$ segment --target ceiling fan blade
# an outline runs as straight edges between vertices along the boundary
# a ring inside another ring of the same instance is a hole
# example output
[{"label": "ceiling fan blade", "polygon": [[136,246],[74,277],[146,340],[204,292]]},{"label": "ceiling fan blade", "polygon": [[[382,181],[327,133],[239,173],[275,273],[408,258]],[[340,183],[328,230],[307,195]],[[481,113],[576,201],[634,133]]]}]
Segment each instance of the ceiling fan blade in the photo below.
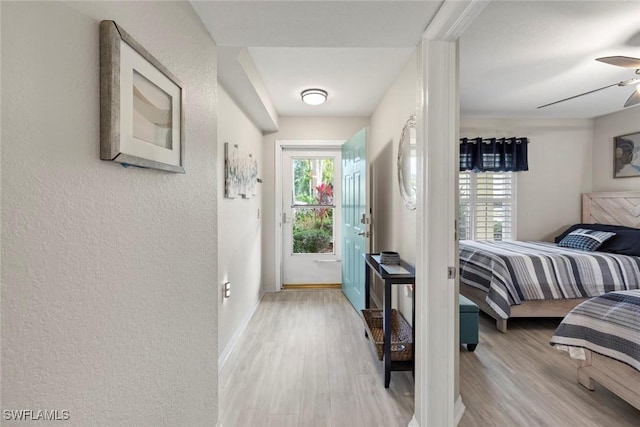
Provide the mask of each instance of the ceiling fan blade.
[{"label": "ceiling fan blade", "polygon": [[621,56],[613,56],[607,57],[598,58],[595,60],[612,65],[628,68],[633,68],[637,69],[640,68],[640,59],[631,57]]},{"label": "ceiling fan blade", "polygon": [[633,92],[626,102],[624,106],[625,107],[634,106],[632,105],[640,104],[640,91],[637,89],[633,91]]},{"label": "ceiling fan blade", "polygon": [[586,95],[606,89],[611,87],[618,86],[621,84],[619,83],[616,83],[606,86],[593,90],[583,93],[570,97],[557,101],[537,107],[537,109],[539,109],[543,108],[563,102],[577,98]]}]

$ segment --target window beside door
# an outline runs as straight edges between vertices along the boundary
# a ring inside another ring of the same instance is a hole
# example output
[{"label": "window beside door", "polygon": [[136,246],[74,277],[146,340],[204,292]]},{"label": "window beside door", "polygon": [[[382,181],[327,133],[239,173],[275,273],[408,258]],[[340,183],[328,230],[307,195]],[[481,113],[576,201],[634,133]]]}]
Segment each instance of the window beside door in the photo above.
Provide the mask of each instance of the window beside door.
[{"label": "window beside door", "polygon": [[511,172],[483,172],[479,173],[465,172],[459,172],[459,201],[458,224],[458,239],[463,240],[498,241],[515,239],[515,174]]},{"label": "window beside door", "polygon": [[293,254],[299,254],[318,253],[331,254],[335,253],[334,244],[335,234],[334,213],[335,209],[334,196],[334,158],[293,158],[292,162],[293,192],[292,198],[293,226]]}]

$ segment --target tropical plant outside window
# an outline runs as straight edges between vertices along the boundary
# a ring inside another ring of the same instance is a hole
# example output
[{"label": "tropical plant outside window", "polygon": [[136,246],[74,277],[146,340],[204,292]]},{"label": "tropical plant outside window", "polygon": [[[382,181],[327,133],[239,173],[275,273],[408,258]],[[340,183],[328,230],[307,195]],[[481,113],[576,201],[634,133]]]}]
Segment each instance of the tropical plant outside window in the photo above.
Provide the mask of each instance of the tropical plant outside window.
[{"label": "tropical plant outside window", "polygon": [[334,158],[299,158],[292,161],[293,169],[294,190],[293,199],[293,253],[299,254],[308,253],[334,253],[334,215],[333,182]]}]

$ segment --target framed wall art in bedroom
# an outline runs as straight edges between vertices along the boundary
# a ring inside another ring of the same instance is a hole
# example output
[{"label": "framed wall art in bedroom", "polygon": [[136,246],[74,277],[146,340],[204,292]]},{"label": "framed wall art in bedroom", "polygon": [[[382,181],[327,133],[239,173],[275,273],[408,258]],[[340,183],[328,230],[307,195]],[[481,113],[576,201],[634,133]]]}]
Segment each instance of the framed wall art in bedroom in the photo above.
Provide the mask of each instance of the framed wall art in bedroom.
[{"label": "framed wall art in bedroom", "polygon": [[640,176],[640,132],[614,137],[614,178],[636,177]]},{"label": "framed wall art in bedroom", "polygon": [[100,24],[100,145],[101,159],[138,167],[158,169],[173,172],[184,173],[184,121],[182,85],[176,77],[124,30],[113,21],[104,20]]}]

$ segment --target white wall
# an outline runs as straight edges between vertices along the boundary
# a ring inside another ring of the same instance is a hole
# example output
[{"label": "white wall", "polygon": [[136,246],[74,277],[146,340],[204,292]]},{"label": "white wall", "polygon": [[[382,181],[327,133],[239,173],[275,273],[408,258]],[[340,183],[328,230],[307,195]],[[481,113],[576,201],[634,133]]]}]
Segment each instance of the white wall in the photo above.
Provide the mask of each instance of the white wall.
[{"label": "white wall", "polygon": [[[370,165],[373,169],[374,190],[372,199],[374,228],[373,232],[374,252],[389,250],[400,252],[402,259],[415,266],[416,248],[416,211],[406,208],[400,194],[397,171],[397,161],[399,140],[405,123],[412,114],[416,114],[417,102],[417,59],[415,51],[404,65],[400,73],[372,114],[370,127],[369,144]],[[404,286],[400,286],[394,301],[401,310],[407,320],[411,323],[411,298],[405,297]],[[380,282],[376,281],[373,291],[378,301],[383,302],[383,290]]]},{"label": "white wall", "polygon": [[529,137],[528,151],[529,171],[517,174],[517,240],[550,240],[567,226],[581,221],[581,193],[591,191],[592,168],[593,119],[559,119],[555,120],[527,119],[463,119],[461,121],[461,137],[490,136],[505,137],[510,136]]},{"label": "white wall", "polygon": [[262,184],[257,184],[255,197],[248,199],[239,198],[233,199],[224,198],[224,143],[237,144],[241,155],[251,154],[258,163],[258,176],[262,176],[263,168],[262,164],[263,150],[262,134],[233,101],[223,87],[218,86],[218,99],[219,122],[218,131],[218,194],[220,194],[218,220],[220,226],[218,233],[218,251],[219,285],[227,281],[231,281],[231,297],[227,299],[219,298],[219,318],[218,335],[219,353],[223,359],[227,357],[237,337],[243,330],[258,304],[261,296],[261,245],[262,221],[261,216]]},{"label": "white wall", "polygon": [[[2,2],[2,303],[2,409],[69,410],[69,426],[116,425],[140,426],[215,425],[217,421],[217,240],[216,47],[188,2]],[[131,168],[99,160],[99,21],[113,18],[183,82],[185,94],[186,175]],[[2,420],[4,426],[26,424]]]},{"label": "white wall", "polygon": [[613,179],[614,168],[613,149],[614,144],[613,137],[640,131],[640,107],[633,107],[620,112],[600,117],[595,119],[595,125],[593,151],[593,191],[615,191],[640,190],[640,177]]},{"label": "white wall", "polygon": [[304,140],[327,141],[346,140],[352,136],[358,131],[369,124],[368,118],[356,117],[335,118],[331,117],[280,117],[278,132],[264,136],[263,157],[263,182],[262,186],[263,194],[262,204],[263,212],[263,253],[262,278],[264,290],[268,292],[276,290],[275,237],[275,232],[281,232],[281,228],[275,226],[275,140]]}]

